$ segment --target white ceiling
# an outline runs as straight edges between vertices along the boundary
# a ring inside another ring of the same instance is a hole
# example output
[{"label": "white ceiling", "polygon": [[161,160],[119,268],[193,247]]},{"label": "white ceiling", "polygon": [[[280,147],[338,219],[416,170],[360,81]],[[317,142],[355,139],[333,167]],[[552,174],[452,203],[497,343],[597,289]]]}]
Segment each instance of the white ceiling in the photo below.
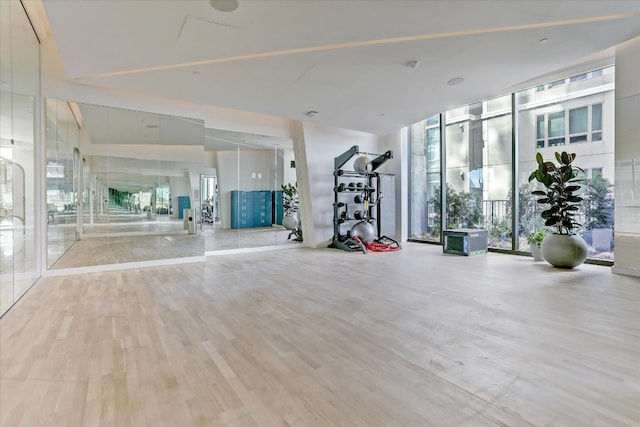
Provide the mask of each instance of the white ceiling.
[{"label": "white ceiling", "polygon": [[[337,127],[385,134],[444,110],[506,93],[526,81],[593,59],[615,45],[640,35],[640,1],[528,1],[280,0],[239,0],[239,8],[232,12],[218,12],[205,0],[156,1],[150,0],[111,1],[43,0],[43,5],[68,77],[79,83],[107,87],[300,120],[314,121]],[[463,83],[452,87],[446,82],[455,77],[465,78]],[[420,62],[415,70],[405,66],[411,59]],[[311,109],[320,113],[312,119],[304,115]]]}]

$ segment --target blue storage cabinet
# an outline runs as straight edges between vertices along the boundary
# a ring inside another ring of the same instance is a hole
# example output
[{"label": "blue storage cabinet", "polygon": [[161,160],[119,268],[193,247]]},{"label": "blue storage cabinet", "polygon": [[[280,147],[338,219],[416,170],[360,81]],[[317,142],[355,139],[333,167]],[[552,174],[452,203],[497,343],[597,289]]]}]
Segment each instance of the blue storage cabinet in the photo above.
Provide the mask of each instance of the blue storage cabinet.
[{"label": "blue storage cabinet", "polygon": [[253,191],[253,198],[254,202],[253,207],[253,227],[262,227],[271,226],[271,198],[271,191]]},{"label": "blue storage cabinet", "polygon": [[178,217],[179,219],[183,219],[183,209],[191,209],[190,197],[188,196],[178,196]]},{"label": "blue storage cabinet", "polygon": [[239,229],[253,227],[253,211],[254,201],[252,192],[240,191],[231,191],[231,229]]},{"label": "blue storage cabinet", "polygon": [[231,192],[231,229],[238,229],[260,227],[271,227],[273,217],[272,192],[270,191],[239,191],[235,190]]}]

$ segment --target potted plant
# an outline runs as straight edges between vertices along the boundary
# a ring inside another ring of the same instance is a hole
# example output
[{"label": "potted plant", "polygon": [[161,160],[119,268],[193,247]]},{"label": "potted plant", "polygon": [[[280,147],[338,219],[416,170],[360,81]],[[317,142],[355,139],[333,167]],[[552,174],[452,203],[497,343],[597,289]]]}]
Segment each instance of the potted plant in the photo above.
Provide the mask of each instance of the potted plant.
[{"label": "potted plant", "polygon": [[545,161],[540,153],[536,153],[537,169],[533,171],[529,177],[529,182],[535,180],[543,185],[546,190],[534,190],[531,194],[539,197],[537,203],[548,205],[541,213],[545,226],[551,227],[553,231],[545,237],[541,245],[541,252],[544,259],[555,267],[572,268],[581,264],[586,259],[588,252],[588,247],[582,238],[574,233],[582,225],[575,219],[583,198],[577,194],[582,189],[580,184],[584,173],[582,169],[572,164],[576,157],[576,153],[556,152],[555,157],[558,163]]},{"label": "potted plant", "polygon": [[547,234],[545,230],[539,230],[526,237],[528,244],[529,242],[531,252],[534,259],[534,261],[542,261],[543,259],[541,252],[541,245],[543,241]]},{"label": "potted plant", "polygon": [[297,182],[294,184],[289,183],[281,186],[283,191],[283,204],[284,216],[282,221],[282,225],[291,232],[288,237],[289,240],[293,236],[295,236],[295,241],[302,241],[302,233],[300,223],[298,217],[298,213],[299,209],[298,204],[298,195]]}]

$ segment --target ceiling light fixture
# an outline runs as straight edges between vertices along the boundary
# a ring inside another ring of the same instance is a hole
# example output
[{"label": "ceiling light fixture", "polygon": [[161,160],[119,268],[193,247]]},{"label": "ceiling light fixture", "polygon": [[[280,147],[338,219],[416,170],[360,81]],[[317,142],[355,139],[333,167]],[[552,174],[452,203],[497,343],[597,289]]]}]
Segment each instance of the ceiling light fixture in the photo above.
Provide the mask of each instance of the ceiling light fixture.
[{"label": "ceiling light fixture", "polygon": [[307,111],[305,114],[307,117],[314,118],[318,116],[320,112],[312,110],[311,111]]},{"label": "ceiling light fixture", "polygon": [[453,86],[456,85],[460,84],[465,81],[463,77],[455,77],[447,81],[447,85]]},{"label": "ceiling light fixture", "polygon": [[223,12],[231,12],[236,10],[239,6],[238,0],[209,0],[211,7],[218,11]]}]

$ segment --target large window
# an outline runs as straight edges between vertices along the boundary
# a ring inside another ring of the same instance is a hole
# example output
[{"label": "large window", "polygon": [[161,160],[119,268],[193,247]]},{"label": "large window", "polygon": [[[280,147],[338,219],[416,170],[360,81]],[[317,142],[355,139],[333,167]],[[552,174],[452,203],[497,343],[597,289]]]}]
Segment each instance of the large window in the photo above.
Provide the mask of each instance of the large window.
[{"label": "large window", "polygon": [[528,176],[535,167],[535,155],[538,151],[547,159],[552,160],[556,151],[567,151],[576,153],[577,157],[574,163],[584,170],[582,196],[584,200],[578,217],[583,226],[579,232],[589,246],[589,258],[612,260],[614,247],[613,236],[614,120],[614,69],[611,67],[586,73],[588,78],[568,78],[567,90],[559,94],[552,91],[526,90],[517,94],[519,157],[518,167],[519,205],[519,250],[527,250],[526,236],[536,230],[544,227],[539,215],[542,208],[530,194],[531,186],[528,182]]},{"label": "large window", "polygon": [[511,96],[507,95],[477,103],[446,112],[446,184],[447,189],[446,218],[447,228],[483,228],[489,230],[489,246],[499,248],[511,248],[511,219],[509,215],[509,207],[511,172],[512,139]]},{"label": "large window", "polygon": [[439,116],[434,116],[410,126],[409,130],[411,149],[411,198],[413,202],[411,209],[411,238],[428,241],[440,241],[440,223],[438,222],[440,205],[439,197],[441,184],[440,169],[440,153],[441,141]]},{"label": "large window", "polygon": [[[532,187],[527,178],[536,165],[535,156],[538,151],[547,159],[552,160],[557,150],[577,153],[576,165],[584,170],[582,195],[585,200],[580,211],[581,235],[590,247],[590,258],[613,260],[613,251],[614,69],[610,67],[579,74],[537,86],[521,92],[479,102],[444,112],[445,136],[440,135],[440,127],[433,118],[411,125],[411,220],[410,239],[439,242],[439,225],[444,214],[447,228],[483,228],[489,231],[489,247],[508,250],[529,251],[525,237],[544,226],[539,214],[543,208],[531,195]],[[517,164],[513,163],[514,133],[518,136]],[[440,206],[442,187],[446,188],[446,206]],[[517,129],[513,129],[511,118],[517,114]],[[443,143],[445,159],[438,158]],[[516,100],[516,112],[511,111],[512,99]],[[511,186],[515,175],[517,188]],[[441,164],[445,165],[444,171],[438,170]]]}]

